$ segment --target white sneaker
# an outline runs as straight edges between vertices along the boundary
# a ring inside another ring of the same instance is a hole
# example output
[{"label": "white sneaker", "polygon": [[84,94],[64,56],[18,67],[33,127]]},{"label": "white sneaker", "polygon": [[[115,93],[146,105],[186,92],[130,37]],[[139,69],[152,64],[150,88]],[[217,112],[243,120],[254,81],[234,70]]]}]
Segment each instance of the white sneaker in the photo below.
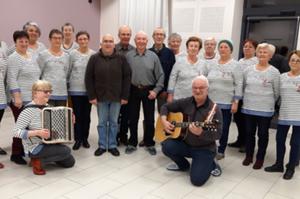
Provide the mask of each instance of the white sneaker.
[{"label": "white sneaker", "polygon": [[215,161],[215,168],[211,171],[211,175],[215,177],[217,177],[221,176],[222,172],[222,170],[219,164]]},{"label": "white sneaker", "polygon": [[180,169],[176,163],[171,163],[167,165],[166,169],[172,171],[179,171]]}]

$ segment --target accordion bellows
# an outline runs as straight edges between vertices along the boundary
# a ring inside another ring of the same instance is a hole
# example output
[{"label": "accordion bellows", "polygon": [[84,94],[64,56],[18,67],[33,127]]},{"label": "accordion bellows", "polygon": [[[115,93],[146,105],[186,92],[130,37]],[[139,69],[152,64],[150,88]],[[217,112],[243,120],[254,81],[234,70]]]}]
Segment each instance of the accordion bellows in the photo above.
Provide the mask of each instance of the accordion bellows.
[{"label": "accordion bellows", "polygon": [[72,120],[72,115],[73,113],[72,108],[66,107],[60,106],[62,107],[48,107],[43,109],[42,112],[42,128],[47,129],[48,129],[50,133],[50,137],[47,139],[43,139],[43,142],[47,144],[66,143],[70,143],[74,141],[74,132]]}]

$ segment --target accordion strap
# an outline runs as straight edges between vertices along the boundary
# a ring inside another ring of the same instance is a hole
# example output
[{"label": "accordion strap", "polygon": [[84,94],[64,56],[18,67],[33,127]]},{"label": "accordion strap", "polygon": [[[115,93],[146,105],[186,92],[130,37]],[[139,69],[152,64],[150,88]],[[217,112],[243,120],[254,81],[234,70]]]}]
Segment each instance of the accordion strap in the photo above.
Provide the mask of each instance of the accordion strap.
[{"label": "accordion strap", "polygon": [[42,110],[44,108],[49,106],[45,105],[40,105],[34,104],[31,104],[24,106],[22,110],[22,111],[28,108],[38,108]]}]

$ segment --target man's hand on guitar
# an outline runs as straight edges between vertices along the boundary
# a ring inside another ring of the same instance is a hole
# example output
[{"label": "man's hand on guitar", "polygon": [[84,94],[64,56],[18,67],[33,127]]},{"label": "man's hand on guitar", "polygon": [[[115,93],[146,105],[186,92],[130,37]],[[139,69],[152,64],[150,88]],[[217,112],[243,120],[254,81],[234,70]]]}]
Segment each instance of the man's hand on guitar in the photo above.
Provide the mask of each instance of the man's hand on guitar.
[{"label": "man's hand on guitar", "polygon": [[193,123],[192,122],[189,126],[189,131],[195,135],[200,136],[201,135],[203,131],[202,127],[198,127]]},{"label": "man's hand on guitar", "polygon": [[167,122],[166,116],[162,116],[161,120],[164,127],[164,130],[168,133],[172,134],[175,127],[175,126],[168,121]]}]

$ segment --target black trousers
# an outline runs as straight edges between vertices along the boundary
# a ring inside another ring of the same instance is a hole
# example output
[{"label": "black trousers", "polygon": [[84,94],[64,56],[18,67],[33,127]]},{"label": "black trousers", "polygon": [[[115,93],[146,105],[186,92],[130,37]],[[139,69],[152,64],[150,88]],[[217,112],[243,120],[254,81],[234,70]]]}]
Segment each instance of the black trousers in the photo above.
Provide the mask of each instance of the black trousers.
[{"label": "black trousers", "polygon": [[[22,139],[20,138],[13,137],[12,148],[12,154],[10,155],[19,156],[23,156],[24,154],[24,148],[22,143]],[[10,107],[12,111],[14,118],[15,122],[16,122],[18,117],[20,114],[22,110],[23,106],[20,108],[16,107],[13,103],[14,102],[10,102]]]},{"label": "black trousers", "polygon": [[130,136],[128,145],[137,146],[138,140],[138,123],[139,119],[140,107],[141,103],[142,103],[144,115],[144,121],[145,125],[144,132],[144,140],[145,146],[154,146],[155,144],[154,139],[153,141],[154,133],[154,118],[155,104],[155,100],[150,100],[148,97],[150,89],[151,91],[154,87],[155,86],[151,86],[144,88],[138,88],[134,86],[131,86],[129,102],[129,115]]},{"label": "black trousers", "polygon": [[125,104],[121,106],[119,117],[118,121],[120,126],[118,136],[119,139],[123,141],[128,139],[127,137],[129,126],[129,105],[127,104]]},{"label": "black trousers", "polygon": [[81,141],[81,142],[88,139],[90,127],[90,123],[91,119],[90,120],[91,105],[87,96],[71,96],[72,101],[73,105],[73,109],[75,117],[75,121],[76,119],[74,126],[75,140],[77,141]]},{"label": "black trousers", "polygon": [[238,105],[238,109],[236,113],[234,115],[234,120],[236,124],[238,132],[238,133],[237,141],[235,141],[241,145],[241,146],[245,146],[246,139],[246,135],[245,120],[245,116],[241,111],[242,104],[243,104],[242,100],[240,100]]},{"label": "black trousers", "polygon": [[0,112],[0,122],[1,122],[5,109],[1,109]]},{"label": "black trousers", "polygon": [[247,134],[246,147],[246,155],[250,157],[254,155],[255,146],[256,142],[256,131],[257,129],[258,141],[258,147],[257,154],[256,156],[257,160],[264,160],[265,155],[268,144],[269,136],[269,130],[270,124],[272,117],[267,117],[251,115],[245,114],[245,118]]}]

